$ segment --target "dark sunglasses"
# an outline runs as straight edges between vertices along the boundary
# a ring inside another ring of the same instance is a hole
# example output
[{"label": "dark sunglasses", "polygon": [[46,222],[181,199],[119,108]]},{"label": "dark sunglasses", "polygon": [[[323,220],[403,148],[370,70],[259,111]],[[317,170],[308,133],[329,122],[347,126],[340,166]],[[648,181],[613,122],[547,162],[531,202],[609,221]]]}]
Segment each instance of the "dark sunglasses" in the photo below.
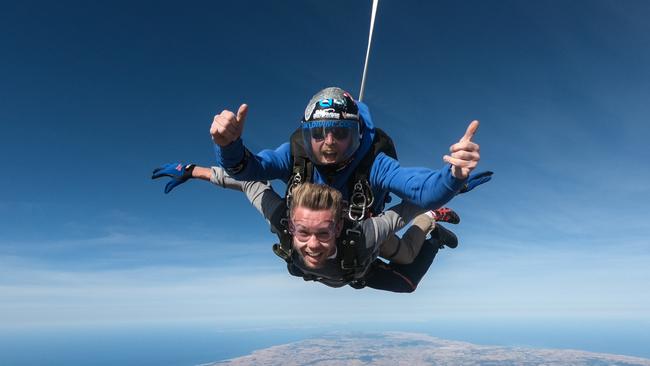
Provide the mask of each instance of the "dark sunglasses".
[{"label": "dark sunglasses", "polygon": [[350,135],[350,129],[342,127],[315,127],[310,129],[311,137],[315,140],[319,141],[324,140],[327,135],[331,133],[333,138],[337,140],[343,140],[347,139]]}]

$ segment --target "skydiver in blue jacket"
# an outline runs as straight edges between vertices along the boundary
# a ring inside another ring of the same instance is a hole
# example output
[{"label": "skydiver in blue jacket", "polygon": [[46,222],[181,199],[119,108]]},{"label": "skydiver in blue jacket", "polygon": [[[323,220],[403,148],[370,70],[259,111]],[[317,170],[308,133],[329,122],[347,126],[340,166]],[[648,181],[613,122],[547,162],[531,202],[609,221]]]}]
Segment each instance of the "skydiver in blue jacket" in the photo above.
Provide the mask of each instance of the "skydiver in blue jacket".
[{"label": "skydiver in blue jacket", "polygon": [[[479,125],[479,121],[472,121],[461,139],[450,147],[450,153],[442,158],[448,164],[439,170],[416,167],[402,168],[396,159],[383,151],[377,152],[374,144],[379,131],[375,129],[368,107],[364,103],[354,100],[348,92],[336,87],[328,87],[314,95],[307,106],[299,128],[304,152],[313,166],[310,177],[303,177],[308,181],[327,184],[339,190],[348,201],[353,197],[349,183],[366,154],[373,154],[367,180],[373,196],[371,211],[376,214],[381,213],[389,191],[402,199],[432,211],[442,206],[463,189],[471,172],[477,165],[480,159],[479,145],[472,140]],[[274,150],[265,150],[253,155],[244,145],[241,137],[248,110],[247,104],[242,104],[236,113],[226,110],[215,116],[210,131],[214,144],[217,164],[224,168],[230,176],[238,180],[257,181],[279,179],[290,185],[295,176],[294,172],[295,150],[289,143],[284,143]],[[473,178],[489,180],[489,172]]]}]

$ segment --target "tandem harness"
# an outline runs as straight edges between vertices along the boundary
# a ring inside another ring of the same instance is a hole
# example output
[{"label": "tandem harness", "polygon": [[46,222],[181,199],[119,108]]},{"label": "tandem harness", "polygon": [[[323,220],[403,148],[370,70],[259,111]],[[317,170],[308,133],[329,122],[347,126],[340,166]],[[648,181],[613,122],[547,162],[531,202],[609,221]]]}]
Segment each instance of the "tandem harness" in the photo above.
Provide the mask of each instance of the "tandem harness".
[{"label": "tandem harness", "polygon": [[[375,128],[375,135],[370,149],[362,159],[348,182],[348,192],[352,192],[343,209],[344,226],[342,234],[337,241],[337,258],[344,274],[341,285],[349,284],[354,287],[360,288],[364,286],[361,278],[371,263],[364,263],[358,258],[356,245],[364,245],[363,233],[361,229],[361,221],[374,215],[371,208],[374,202],[374,196],[369,181],[370,172],[376,156],[381,152],[397,160],[396,150],[391,138],[383,131]],[[287,184],[287,191],[285,197],[287,209],[283,218],[279,220],[280,226],[276,230],[280,243],[274,244],[273,249],[274,253],[287,262],[289,272],[306,280],[321,281],[318,276],[302,273],[293,263],[292,235],[289,231],[288,219],[289,215],[288,210],[290,206],[293,188],[302,183],[312,181],[314,165],[306,154],[300,128],[291,135],[292,174]]]}]

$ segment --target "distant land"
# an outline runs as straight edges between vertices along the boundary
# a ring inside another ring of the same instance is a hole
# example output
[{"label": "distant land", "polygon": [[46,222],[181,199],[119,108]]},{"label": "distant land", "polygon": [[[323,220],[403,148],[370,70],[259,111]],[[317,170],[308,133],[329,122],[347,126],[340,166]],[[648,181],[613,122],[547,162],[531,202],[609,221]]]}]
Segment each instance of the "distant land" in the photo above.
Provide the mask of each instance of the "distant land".
[{"label": "distant land", "polygon": [[522,366],[560,366],[650,366],[650,359],[635,357],[573,350],[555,349],[541,349],[517,347],[486,346],[456,341],[448,341],[423,334],[399,332],[384,332],[382,333],[335,333],[318,338],[304,340],[254,351],[250,355],[203,365],[201,366],[246,365],[326,366],[337,365],[398,365],[413,366],[417,365],[482,366],[499,366],[503,365]]}]

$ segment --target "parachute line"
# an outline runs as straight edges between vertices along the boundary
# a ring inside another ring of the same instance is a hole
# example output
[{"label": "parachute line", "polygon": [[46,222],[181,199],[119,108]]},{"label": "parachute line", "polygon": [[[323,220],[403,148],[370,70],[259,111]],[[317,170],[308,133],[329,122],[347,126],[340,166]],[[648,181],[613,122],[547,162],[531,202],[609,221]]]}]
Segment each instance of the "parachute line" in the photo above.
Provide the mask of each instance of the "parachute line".
[{"label": "parachute line", "polygon": [[363,72],[361,84],[360,88],[359,101],[363,100],[366,79],[368,63],[370,55],[372,38],[373,33],[376,14],[377,9],[379,0],[373,0],[370,27],[369,32],[368,43]]}]

